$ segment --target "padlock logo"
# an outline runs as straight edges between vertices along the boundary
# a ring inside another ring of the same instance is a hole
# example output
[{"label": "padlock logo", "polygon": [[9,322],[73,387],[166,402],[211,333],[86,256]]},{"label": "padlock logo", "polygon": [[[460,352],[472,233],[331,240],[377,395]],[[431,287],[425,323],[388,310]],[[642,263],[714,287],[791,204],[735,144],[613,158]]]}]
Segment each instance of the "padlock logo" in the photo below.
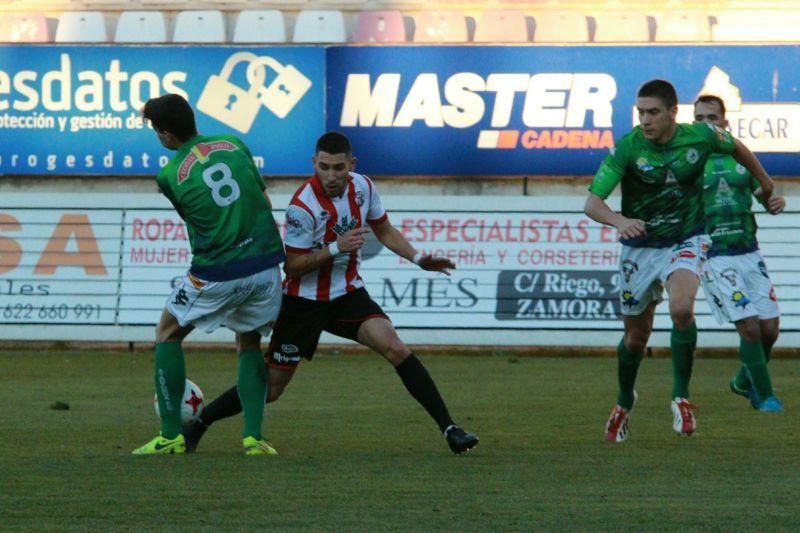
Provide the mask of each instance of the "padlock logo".
[{"label": "padlock logo", "polygon": [[250,63],[247,70],[247,78],[252,87],[260,75],[264,76],[262,72],[265,66],[276,73],[276,78],[266,87],[262,86],[258,93],[261,103],[281,119],[285,118],[312,86],[312,81],[291,65],[283,65],[272,57],[266,56],[260,56]]},{"label": "padlock logo", "polygon": [[[259,111],[261,103],[259,96],[264,84],[266,72],[263,66],[252,71],[252,79],[250,66],[259,59],[256,55],[249,52],[237,52],[228,58],[219,75],[212,75],[205,86],[197,103],[197,109],[236,130],[242,133],[248,133],[252,126]],[[246,90],[233,84],[229,80],[235,66],[241,62],[248,62],[248,80],[250,87]]]}]

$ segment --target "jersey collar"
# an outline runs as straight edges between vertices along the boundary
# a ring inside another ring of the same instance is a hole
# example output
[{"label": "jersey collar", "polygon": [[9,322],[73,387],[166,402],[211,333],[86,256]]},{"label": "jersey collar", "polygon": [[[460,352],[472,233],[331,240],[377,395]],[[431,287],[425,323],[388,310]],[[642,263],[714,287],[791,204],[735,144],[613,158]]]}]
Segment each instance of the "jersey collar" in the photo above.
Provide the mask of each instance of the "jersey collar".
[{"label": "jersey collar", "polygon": [[[319,177],[315,173],[310,180],[312,189],[315,194],[320,197],[324,197],[329,198],[326,194],[320,183]],[[353,177],[351,172],[348,175],[347,183],[341,195],[334,198],[340,199],[346,196],[349,187],[353,187]]]}]

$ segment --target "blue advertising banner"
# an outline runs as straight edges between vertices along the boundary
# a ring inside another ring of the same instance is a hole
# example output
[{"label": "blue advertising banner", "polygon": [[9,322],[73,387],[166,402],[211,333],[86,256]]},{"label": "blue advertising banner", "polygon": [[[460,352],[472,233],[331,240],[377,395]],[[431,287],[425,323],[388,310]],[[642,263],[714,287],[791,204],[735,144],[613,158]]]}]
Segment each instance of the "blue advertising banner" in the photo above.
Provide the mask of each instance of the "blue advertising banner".
[{"label": "blue advertising banner", "polygon": [[692,102],[699,93],[717,94],[726,100],[732,132],[755,151],[772,175],[797,175],[800,167],[800,105],[797,93],[800,83],[800,47],[794,46],[498,46],[362,47],[330,47],[327,52],[327,128],[341,130],[352,139],[361,170],[374,174],[401,175],[592,175],[613,143],[636,123],[634,108],[636,91],[643,82],[657,77],[674,83],[679,95],[679,121],[692,121]]},{"label": "blue advertising banner", "polygon": [[170,92],[182,94],[194,105],[199,132],[206,134],[231,133],[245,140],[262,172],[270,175],[307,174],[310,169],[309,157],[316,139],[324,130],[324,49],[319,47],[263,47],[253,48],[162,46],[90,46],[5,46],[0,48],[0,174],[70,174],[137,175],[157,173],[172,153],[161,147],[151,128],[140,119],[139,110],[148,98]]}]

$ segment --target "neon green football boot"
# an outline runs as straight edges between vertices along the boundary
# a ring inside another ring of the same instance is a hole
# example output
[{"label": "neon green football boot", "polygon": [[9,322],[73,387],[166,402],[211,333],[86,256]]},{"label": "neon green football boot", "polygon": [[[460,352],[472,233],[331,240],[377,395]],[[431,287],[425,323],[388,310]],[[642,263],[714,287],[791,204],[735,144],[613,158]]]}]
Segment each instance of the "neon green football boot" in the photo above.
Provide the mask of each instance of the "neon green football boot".
[{"label": "neon green football boot", "polygon": [[132,451],[132,455],[151,455],[174,454],[184,454],[186,450],[184,438],[182,434],[178,434],[176,438],[170,439],[165,438],[159,435],[146,444]]},{"label": "neon green football boot", "polygon": [[278,453],[265,439],[258,440],[251,436],[249,436],[243,439],[244,455],[277,455]]}]

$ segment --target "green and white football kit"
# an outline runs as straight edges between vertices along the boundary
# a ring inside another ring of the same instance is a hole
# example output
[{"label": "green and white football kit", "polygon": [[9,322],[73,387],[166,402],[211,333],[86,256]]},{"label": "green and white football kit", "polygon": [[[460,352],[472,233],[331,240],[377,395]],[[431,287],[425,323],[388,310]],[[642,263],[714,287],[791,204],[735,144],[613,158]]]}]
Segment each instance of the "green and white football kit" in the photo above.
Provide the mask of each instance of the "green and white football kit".
[{"label": "green and white football kit", "polygon": [[639,316],[652,301],[661,302],[663,285],[672,272],[681,268],[690,270],[699,276],[705,246],[702,195],[703,168],[710,155],[714,153],[732,154],[735,148],[733,137],[726,131],[709,124],[678,124],[675,135],[668,143],[662,145],[646,140],[639,126],[620,139],[615,147],[602,163],[589,188],[590,192],[605,200],[619,183],[622,188],[622,214],[628,218],[644,220],[646,226],[647,236],[633,239],[621,239],[622,247],[620,263],[621,286],[620,293],[623,314]]},{"label": "green and white football kit", "polygon": [[192,325],[209,332],[223,325],[237,332],[259,331],[263,335],[268,335],[280,309],[281,299],[281,277],[278,265],[285,259],[283,244],[270,207],[263,193],[265,186],[248,149],[238,138],[228,135],[198,136],[181,146],[177,153],[158,175],[157,181],[162,192],[172,203],[186,224],[193,257],[189,271],[176,285],[167,302],[167,309],[183,326]]},{"label": "green and white football kit", "polygon": [[[616,146],[602,163],[589,189],[591,193],[605,200],[619,183],[622,188],[622,215],[630,219],[639,219],[645,223],[646,235],[631,239],[621,238],[620,277],[620,295],[622,314],[629,316],[641,316],[652,302],[661,302],[664,284],[672,273],[680,269],[689,270],[699,277],[705,246],[702,195],[703,167],[712,153],[734,153],[736,143],[729,133],[712,125],[702,124],[677,124],[674,136],[666,144],[657,144],[645,138],[641,127],[637,127],[618,141]],[[694,434],[696,425],[688,395],[697,336],[696,326],[693,321],[688,328],[679,330],[673,325],[670,337],[673,373],[672,402],[673,430],[682,436]],[[636,401],[635,382],[643,355],[643,348],[628,348],[624,338],[617,347],[619,396],[606,425],[606,441],[623,442],[628,438],[628,416]]]},{"label": "green and white football kit", "polygon": [[756,316],[763,321],[780,316],[777,300],[764,260],[760,253],[756,237],[757,225],[752,209],[753,191],[759,187],[758,183],[745,168],[729,156],[714,156],[706,163],[703,196],[707,230],[711,243],[701,279],[711,311],[719,323],[734,322]]},{"label": "green and white football kit", "polygon": [[[765,263],[759,251],[756,237],[757,225],[752,209],[753,193],[760,185],[744,167],[727,155],[709,158],[705,170],[703,197],[707,229],[711,242],[701,279],[711,311],[719,323],[738,322],[755,317],[761,320],[776,319],[780,314],[776,297]],[[748,398],[753,407],[762,411],[779,412],[783,410],[782,404],[775,398],[768,366],[772,345],[761,340],[748,340],[742,333],[739,352],[742,367],[730,383],[731,391]]]}]

